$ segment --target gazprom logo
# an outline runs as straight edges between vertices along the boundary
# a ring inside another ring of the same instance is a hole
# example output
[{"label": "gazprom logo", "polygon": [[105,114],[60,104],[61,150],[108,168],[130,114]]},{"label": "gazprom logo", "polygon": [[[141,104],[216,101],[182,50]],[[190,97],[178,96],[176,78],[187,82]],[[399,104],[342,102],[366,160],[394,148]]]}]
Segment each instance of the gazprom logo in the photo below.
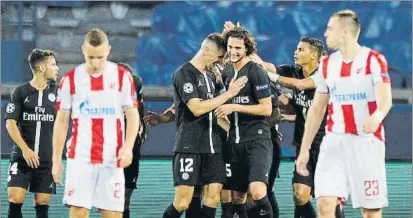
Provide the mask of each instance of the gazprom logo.
[{"label": "gazprom logo", "polygon": [[80,113],[83,115],[88,116],[108,116],[115,115],[116,111],[116,109],[115,108],[105,107],[90,107],[89,104],[89,100],[84,100],[86,101],[81,102],[79,106]]},{"label": "gazprom logo", "polygon": [[367,93],[363,92],[357,93],[343,93],[337,92],[335,83],[332,87],[331,85],[330,92],[331,96],[334,100],[339,102],[350,101],[357,101],[366,100],[367,98]]}]

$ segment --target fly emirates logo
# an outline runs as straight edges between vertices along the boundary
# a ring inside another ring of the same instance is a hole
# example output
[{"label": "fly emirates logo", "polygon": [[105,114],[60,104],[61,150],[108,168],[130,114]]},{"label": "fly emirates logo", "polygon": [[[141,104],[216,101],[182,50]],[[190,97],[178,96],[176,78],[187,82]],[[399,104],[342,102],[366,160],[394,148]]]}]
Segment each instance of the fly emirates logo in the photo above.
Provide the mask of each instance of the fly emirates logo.
[{"label": "fly emirates logo", "polygon": [[23,120],[28,121],[46,121],[53,122],[54,120],[54,115],[52,114],[46,113],[46,108],[39,106],[35,106],[35,113],[33,113],[23,112]]}]

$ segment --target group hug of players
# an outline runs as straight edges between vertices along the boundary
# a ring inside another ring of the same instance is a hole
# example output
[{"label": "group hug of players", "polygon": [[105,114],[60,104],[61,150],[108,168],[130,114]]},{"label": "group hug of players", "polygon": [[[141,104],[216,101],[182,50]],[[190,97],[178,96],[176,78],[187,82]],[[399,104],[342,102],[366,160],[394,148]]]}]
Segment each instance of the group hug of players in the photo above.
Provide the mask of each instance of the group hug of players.
[{"label": "group hug of players", "polygon": [[[173,149],[173,175],[175,194],[173,202],[163,213],[164,218],[181,217],[183,213],[190,218],[204,218],[215,217],[217,206],[221,204],[223,218],[281,217],[274,193],[274,184],[280,164],[282,135],[277,127],[280,122],[295,122],[294,137],[293,141],[299,158],[294,169],[292,182],[295,207],[294,217],[317,217],[311,198],[325,195],[313,193],[320,187],[314,185],[316,168],[322,142],[326,134],[325,128],[331,108],[320,110],[322,115],[313,135],[305,136],[307,117],[320,84],[326,85],[320,69],[320,59],[329,59],[321,40],[313,37],[301,37],[294,52],[294,65],[276,65],[263,61],[257,53],[257,43],[247,30],[230,22],[225,22],[223,33],[212,33],[204,39],[200,49],[192,59],[178,68],[173,74],[174,104],[161,115],[150,111],[144,116],[141,79],[133,74],[133,82],[139,104],[140,129],[133,150],[133,160],[124,170],[124,209],[115,213],[102,213],[102,217],[141,217],[129,214],[130,198],[138,177],[140,148],[146,137],[146,125],[155,125],[176,120],[177,126]],[[29,56],[29,62],[34,76],[32,80],[16,88],[6,109],[6,127],[15,144],[11,158],[8,180],[9,217],[22,217],[21,208],[27,189],[35,193],[35,207],[37,217],[48,217],[48,208],[50,197],[56,190],[55,182],[60,182],[52,172],[52,148],[53,122],[56,115],[55,104],[59,99],[55,82],[58,70],[53,51],[35,49]],[[335,13],[330,19],[326,33],[328,47],[334,50],[346,48],[348,40],[356,46],[360,28],[357,16],[354,12],[346,10]],[[371,202],[362,201],[353,206],[363,208],[363,217],[381,217],[381,208],[388,205],[385,187],[381,187],[380,194],[372,192]],[[329,200],[318,202],[319,217],[344,217],[343,206],[347,195],[333,194]],[[88,213],[71,212],[71,217],[88,217]],[[378,119],[379,125],[388,111],[372,117]],[[124,69],[132,73],[131,67],[126,64],[120,63]],[[89,210],[90,206],[68,204]],[[292,92],[286,92],[280,87],[288,87]],[[66,187],[65,196],[73,194]],[[352,33],[354,26],[358,27],[357,34]],[[378,127],[371,124],[374,133]],[[304,149],[300,146],[309,141]],[[84,51],[86,62],[90,61]]]}]

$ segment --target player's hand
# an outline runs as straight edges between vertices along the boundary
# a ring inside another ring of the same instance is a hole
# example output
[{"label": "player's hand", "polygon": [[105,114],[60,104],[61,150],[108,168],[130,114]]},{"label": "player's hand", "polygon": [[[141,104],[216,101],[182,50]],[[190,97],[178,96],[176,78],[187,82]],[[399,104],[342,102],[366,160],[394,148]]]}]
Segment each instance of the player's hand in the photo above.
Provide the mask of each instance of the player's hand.
[{"label": "player's hand", "polygon": [[363,123],[363,128],[365,132],[370,133],[374,133],[378,128],[380,124],[381,123],[372,116],[370,116],[366,118]]},{"label": "player's hand", "polygon": [[215,108],[215,113],[218,118],[224,118],[228,115],[230,115],[234,110],[234,106],[236,105],[232,104],[225,104],[227,105],[223,105],[219,106],[216,110]]},{"label": "player's hand", "polygon": [[148,110],[147,115],[144,116],[144,120],[145,124],[149,125],[150,126],[155,126],[159,124],[160,120],[160,114],[159,114],[155,112],[149,111]]},{"label": "player's hand", "polygon": [[309,151],[301,151],[299,154],[299,155],[296,162],[296,169],[299,174],[303,176],[308,176],[309,174],[309,172],[307,168],[307,165],[309,161]]},{"label": "player's hand", "polygon": [[232,97],[236,96],[239,92],[245,85],[248,81],[248,78],[245,76],[243,76],[235,80],[235,78],[232,79],[229,85],[228,92]]},{"label": "player's hand", "polygon": [[282,94],[278,96],[278,100],[279,104],[284,105],[288,105],[290,101],[290,99],[287,95],[283,94]]},{"label": "player's hand", "polygon": [[239,27],[240,25],[238,21],[236,26],[230,21],[226,21],[224,24],[224,30],[222,31],[227,32],[235,28],[235,27]]},{"label": "player's hand", "polygon": [[52,170],[52,174],[54,182],[59,185],[63,186],[62,178],[64,169],[63,166],[61,159],[60,161],[53,161]]},{"label": "player's hand", "polygon": [[294,122],[296,118],[296,115],[293,115],[281,114],[281,121],[286,122]]},{"label": "player's hand", "polygon": [[253,62],[254,62],[259,65],[264,66],[264,61],[255,53],[252,54],[248,56]]},{"label": "player's hand", "polygon": [[22,150],[23,156],[25,160],[29,167],[34,168],[38,168],[40,164],[39,158],[37,154],[34,151],[29,148]]},{"label": "player's hand", "polygon": [[133,155],[132,150],[132,149],[125,146],[123,146],[119,151],[117,159],[120,160],[120,167],[125,168],[129,166],[132,162]]}]

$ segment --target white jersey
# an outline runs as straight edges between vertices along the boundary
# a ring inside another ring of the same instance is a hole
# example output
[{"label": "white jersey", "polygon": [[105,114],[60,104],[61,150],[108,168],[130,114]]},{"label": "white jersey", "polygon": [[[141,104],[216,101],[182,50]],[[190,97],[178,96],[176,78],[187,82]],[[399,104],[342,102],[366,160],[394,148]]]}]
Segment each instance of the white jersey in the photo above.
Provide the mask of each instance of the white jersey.
[{"label": "white jersey", "polygon": [[56,104],[57,110],[71,110],[72,123],[72,136],[67,142],[67,158],[94,164],[102,164],[108,166],[119,166],[117,159],[118,153],[124,142],[124,109],[137,106],[137,97],[132,78],[128,71],[114,63],[108,61],[105,66],[103,72],[97,75],[92,75],[87,72],[84,64],[78,66],[73,70],[64,75],[59,85],[58,94],[58,99]]},{"label": "white jersey", "polygon": [[363,47],[360,53],[350,62],[345,62],[338,50],[320,61],[319,72],[321,78],[317,85],[317,92],[330,95],[328,107],[328,114],[326,128],[326,134],[331,133],[342,133],[358,135],[373,135],[381,140],[385,140],[384,133],[383,124],[381,123],[377,131],[373,134],[367,134],[363,129],[363,121],[375,111],[377,107],[375,89],[375,83],[390,83],[390,78],[388,72],[387,61],[383,55],[367,47]]}]

